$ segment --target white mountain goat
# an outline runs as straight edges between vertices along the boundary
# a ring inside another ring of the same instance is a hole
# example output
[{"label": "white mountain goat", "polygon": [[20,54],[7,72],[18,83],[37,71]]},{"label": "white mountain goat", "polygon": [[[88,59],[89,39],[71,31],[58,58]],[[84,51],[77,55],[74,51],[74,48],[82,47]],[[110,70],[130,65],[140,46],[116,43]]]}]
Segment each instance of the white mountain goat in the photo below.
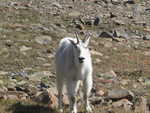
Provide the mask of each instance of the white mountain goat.
[{"label": "white mountain goat", "polygon": [[85,106],[85,110],[88,112],[92,112],[92,110],[90,106],[88,98],[90,94],[92,87],[93,83],[92,78],[92,70],[93,72],[92,65],[91,56],[90,52],[88,48],[89,40],[90,40],[90,36],[85,39],[85,41],[83,41],[80,39],[79,38],[77,34],[76,33],[76,38],[73,38],[67,37],[61,40],[58,48],[56,52],[55,58],[56,68],[56,76],[58,95],[59,104],[59,108],[62,112],[63,111],[62,106],[62,96],[63,96],[62,92],[64,84],[65,83],[67,88],[70,105],[70,113],[77,113],[77,109],[76,106],[77,102],[76,97],[79,87],[80,81],[83,81],[83,86]]}]

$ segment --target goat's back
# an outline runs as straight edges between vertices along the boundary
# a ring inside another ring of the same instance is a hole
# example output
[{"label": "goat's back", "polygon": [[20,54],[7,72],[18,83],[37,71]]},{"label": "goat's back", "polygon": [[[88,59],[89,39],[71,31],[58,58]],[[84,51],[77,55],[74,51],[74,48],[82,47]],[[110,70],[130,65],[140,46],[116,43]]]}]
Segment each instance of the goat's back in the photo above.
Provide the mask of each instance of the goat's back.
[{"label": "goat's back", "polygon": [[71,40],[73,40],[76,44],[76,40],[74,38],[70,38],[69,37],[65,38],[60,41],[58,49],[57,49],[55,57],[56,69],[57,76],[61,76],[63,77],[61,78],[66,78],[62,76],[68,76],[66,75],[69,73],[73,73],[71,72],[73,68],[74,69],[76,69],[72,66],[74,66],[74,59],[73,46],[70,41]]}]

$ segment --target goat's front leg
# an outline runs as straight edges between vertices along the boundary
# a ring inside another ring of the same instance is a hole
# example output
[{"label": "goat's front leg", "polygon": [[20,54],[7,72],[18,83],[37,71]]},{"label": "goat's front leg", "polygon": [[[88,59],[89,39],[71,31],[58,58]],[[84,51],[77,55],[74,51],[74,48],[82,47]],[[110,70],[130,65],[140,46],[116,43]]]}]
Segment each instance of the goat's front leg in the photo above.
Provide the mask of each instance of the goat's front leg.
[{"label": "goat's front leg", "polygon": [[84,80],[83,85],[84,97],[85,105],[84,103],[85,107],[85,110],[88,112],[92,112],[92,108],[90,106],[89,99],[87,98],[89,98],[92,87],[93,83],[92,78],[92,76],[87,76],[86,80]]},{"label": "goat's front leg", "polygon": [[68,91],[70,106],[70,113],[77,113],[77,105],[76,107],[77,101],[77,97],[76,99],[77,92],[79,88],[79,81],[68,81],[67,87]]}]

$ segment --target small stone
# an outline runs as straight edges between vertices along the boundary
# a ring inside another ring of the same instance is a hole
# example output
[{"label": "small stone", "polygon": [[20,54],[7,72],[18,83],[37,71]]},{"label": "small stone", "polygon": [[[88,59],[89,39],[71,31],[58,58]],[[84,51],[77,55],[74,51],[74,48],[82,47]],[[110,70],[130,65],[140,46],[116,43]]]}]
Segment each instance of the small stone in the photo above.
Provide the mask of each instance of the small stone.
[{"label": "small stone", "polygon": [[5,89],[4,88],[0,88],[0,93],[5,92]]},{"label": "small stone", "polygon": [[121,1],[119,0],[111,0],[111,2],[112,4],[117,5],[121,3]]},{"label": "small stone", "polygon": [[16,84],[12,83],[10,83],[7,87],[8,91],[16,91],[16,87],[15,89]]},{"label": "small stone", "polygon": [[150,51],[145,51],[144,54],[146,56],[150,56]]},{"label": "small stone", "polygon": [[98,58],[94,58],[96,59],[92,62],[95,64],[98,64],[103,61]]},{"label": "small stone", "polygon": [[54,108],[56,108],[58,105],[58,100],[56,96],[53,92],[49,92],[49,96],[50,100],[49,103],[49,107]]},{"label": "small stone", "polygon": [[134,89],[138,88],[138,85],[137,84],[133,84],[133,88],[136,88]]},{"label": "small stone", "polygon": [[128,85],[129,81],[130,80],[122,80],[119,82],[123,85]]},{"label": "small stone", "polygon": [[126,40],[122,38],[114,38],[115,41],[120,42],[125,42]]},{"label": "small stone", "polygon": [[104,73],[102,73],[98,76],[106,79],[111,79],[117,77],[117,75],[113,70],[109,70],[111,71]]},{"label": "small stone", "polygon": [[100,90],[96,92],[96,95],[100,96],[104,96],[105,94],[106,93],[102,90]]},{"label": "small stone", "polygon": [[93,21],[95,20],[89,20],[91,19],[87,20],[86,19],[85,24],[90,26],[93,25]]},{"label": "small stone", "polygon": [[104,103],[104,99],[101,97],[99,97],[95,96],[97,97],[92,97],[90,100],[91,104],[94,105],[100,105],[103,101]]},{"label": "small stone", "polygon": [[50,36],[42,35],[44,36],[41,36],[35,37],[35,41],[40,44],[42,45],[46,45],[51,43],[52,39]]},{"label": "small stone", "polygon": [[23,45],[23,46],[20,47],[20,51],[22,52],[27,51],[32,49],[33,48],[29,47]]},{"label": "small stone", "polygon": [[19,99],[23,100],[27,100],[27,97],[24,96]]},{"label": "small stone", "polygon": [[146,78],[144,82],[145,87],[146,86],[150,86],[150,78]]},{"label": "small stone", "polygon": [[11,40],[6,40],[5,46],[10,47],[13,45],[13,41]]},{"label": "small stone", "polygon": [[92,55],[97,56],[102,56],[104,55],[100,52],[93,50],[91,52]]},{"label": "small stone", "polygon": [[81,13],[77,11],[73,11],[68,14],[69,16],[70,17],[75,17],[73,18],[78,17],[82,14]]},{"label": "small stone", "polygon": [[52,5],[55,7],[60,8],[62,8],[62,4],[61,6],[58,2],[54,2]]},{"label": "small stone", "polygon": [[106,42],[105,44],[104,42],[104,47],[109,48],[111,48],[113,46],[112,42]]},{"label": "small stone", "polygon": [[65,95],[67,94],[63,95],[63,102],[65,105],[69,105],[69,100],[67,95]]},{"label": "small stone", "polygon": [[81,29],[79,30],[84,30],[85,29],[83,25],[81,24],[76,24],[76,28]]},{"label": "small stone", "polygon": [[8,73],[9,72],[1,71],[0,70],[0,75],[7,75]]}]

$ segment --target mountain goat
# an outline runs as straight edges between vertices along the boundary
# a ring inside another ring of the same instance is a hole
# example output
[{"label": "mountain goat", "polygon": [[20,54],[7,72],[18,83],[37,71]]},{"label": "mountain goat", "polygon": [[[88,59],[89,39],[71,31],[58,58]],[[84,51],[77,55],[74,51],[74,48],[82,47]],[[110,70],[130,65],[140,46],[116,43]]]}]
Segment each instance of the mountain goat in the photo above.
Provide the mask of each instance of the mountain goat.
[{"label": "mountain goat", "polygon": [[88,37],[83,41],[79,38],[77,34],[76,33],[76,38],[73,38],[67,37],[61,40],[58,48],[56,52],[55,58],[56,68],[56,76],[58,95],[59,104],[59,108],[62,112],[63,111],[62,106],[62,96],[63,96],[62,92],[64,84],[65,82],[67,90],[69,99],[70,107],[70,112],[73,113],[77,113],[77,109],[76,106],[77,102],[76,97],[79,87],[80,81],[83,81],[83,86],[85,106],[85,110],[89,112],[93,111],[92,110],[90,106],[88,98],[90,94],[92,87],[93,82],[92,79],[92,70],[93,72],[92,65],[91,56],[90,52],[88,48],[89,40],[90,40],[90,36]]}]

